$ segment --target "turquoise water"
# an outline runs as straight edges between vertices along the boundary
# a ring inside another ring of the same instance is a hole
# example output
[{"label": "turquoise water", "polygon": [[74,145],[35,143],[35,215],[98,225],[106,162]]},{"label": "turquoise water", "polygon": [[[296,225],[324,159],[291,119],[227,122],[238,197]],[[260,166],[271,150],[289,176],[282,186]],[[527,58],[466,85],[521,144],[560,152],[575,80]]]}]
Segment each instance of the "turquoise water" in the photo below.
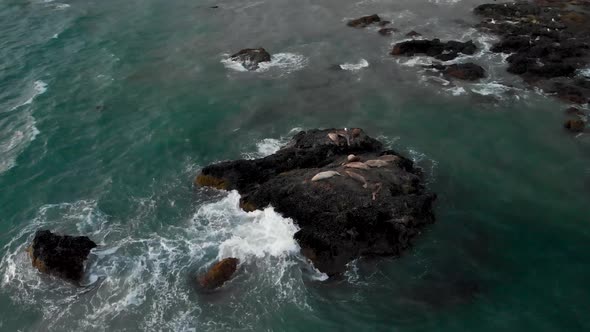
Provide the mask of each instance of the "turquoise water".
[{"label": "turquoise water", "polygon": [[[108,330],[217,331],[221,330],[270,331],[340,330],[353,331],[584,331],[590,329],[589,249],[590,139],[587,134],[572,136],[561,129],[566,105],[525,88],[518,78],[505,74],[502,58],[484,51],[493,38],[469,28],[476,20],[469,12],[479,1],[288,1],[282,0],[214,1],[25,1],[9,0],[0,4],[0,331],[93,331]],[[271,210],[247,214],[236,209],[238,194],[192,188],[192,180],[202,166],[221,160],[262,156],[273,152],[298,129],[357,126],[408,155],[424,168],[429,187],[438,194],[437,222],[417,240],[413,249],[399,259],[359,260],[351,264],[344,278],[326,281],[300,255],[292,236],[297,227]],[[474,39],[483,51],[470,60],[485,66],[490,76],[476,85],[442,82],[411,61],[391,59],[386,52],[402,36],[381,37],[374,29],[356,30],[345,27],[345,19],[377,12],[402,31],[416,30],[428,37]],[[90,258],[85,288],[78,288],[35,272],[23,250],[38,228],[88,236],[100,245]],[[235,255],[243,261],[236,279],[217,292],[208,295],[196,291],[194,278],[219,257]],[[243,72],[223,59],[240,48],[263,46],[275,55],[275,63],[259,72]],[[363,59],[370,65],[351,71],[332,70],[334,64],[361,64]]]}]

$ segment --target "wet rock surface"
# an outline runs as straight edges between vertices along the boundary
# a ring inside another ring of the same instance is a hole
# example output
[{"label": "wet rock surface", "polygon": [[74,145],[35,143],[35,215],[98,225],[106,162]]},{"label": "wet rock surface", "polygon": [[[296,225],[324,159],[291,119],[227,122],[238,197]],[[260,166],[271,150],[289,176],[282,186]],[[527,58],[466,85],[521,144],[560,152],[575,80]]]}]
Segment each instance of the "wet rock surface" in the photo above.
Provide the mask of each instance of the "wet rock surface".
[{"label": "wet rock surface", "polygon": [[476,49],[476,45],[471,41],[464,42],[454,41],[442,42],[438,39],[428,40],[422,39],[424,40],[411,40],[402,42],[395,44],[390,54],[396,56],[403,56],[426,55],[442,61],[447,61],[452,60],[459,56],[459,54],[471,55],[475,53]]},{"label": "wet rock surface", "polygon": [[237,269],[240,260],[230,257],[221,260],[215,264],[203,275],[198,278],[199,285],[205,289],[210,290],[221,287],[224,283],[231,279]]},{"label": "wet rock surface", "polygon": [[359,256],[399,255],[410,246],[411,241],[426,225],[434,222],[432,206],[436,196],[425,189],[421,171],[408,159],[393,151],[386,151],[380,142],[366,135],[360,128],[350,130],[339,129],[313,130],[297,133],[285,147],[272,155],[261,159],[228,161],[205,167],[195,180],[196,185],[238,191],[242,196],[240,206],[247,211],[264,208],[270,205],[282,215],[293,219],[300,229],[295,236],[304,255],[310,259],[319,270],[332,276],[344,272],[346,264]]},{"label": "wet rock surface", "polygon": [[249,49],[244,49],[230,56],[230,59],[233,61],[240,62],[245,69],[249,70],[254,70],[258,69],[261,62],[271,62],[271,55],[263,48],[247,48]]},{"label": "wet rock surface", "polygon": [[587,68],[590,61],[590,16],[586,1],[544,1],[518,2],[502,4],[485,4],[474,8],[474,13],[484,19],[477,27],[483,30],[499,35],[501,39],[491,48],[493,52],[511,54],[508,58],[508,72],[522,76],[529,83],[540,88],[549,93],[555,93],[559,98],[575,103],[586,104],[590,97],[590,84],[587,79],[577,78],[577,70]]},{"label": "wet rock surface", "polygon": [[437,64],[430,66],[433,68],[442,72],[445,76],[458,79],[471,81],[475,81],[485,77],[485,70],[480,66],[476,64],[472,63],[463,63],[459,64],[455,64],[449,65]]},{"label": "wet rock surface", "polygon": [[[347,24],[348,26],[356,28],[363,28],[369,26],[369,25],[378,23],[382,22],[380,17],[376,14],[365,16],[356,19],[350,20]],[[384,24],[388,24],[390,22],[388,22]]]},{"label": "wet rock surface", "polygon": [[84,271],[84,264],[91,250],[96,247],[95,243],[85,236],[72,236],[55,234],[47,230],[41,230],[36,232],[32,244],[27,250],[32,261],[32,265],[41,272],[57,276],[73,282],[79,282],[82,278]]}]

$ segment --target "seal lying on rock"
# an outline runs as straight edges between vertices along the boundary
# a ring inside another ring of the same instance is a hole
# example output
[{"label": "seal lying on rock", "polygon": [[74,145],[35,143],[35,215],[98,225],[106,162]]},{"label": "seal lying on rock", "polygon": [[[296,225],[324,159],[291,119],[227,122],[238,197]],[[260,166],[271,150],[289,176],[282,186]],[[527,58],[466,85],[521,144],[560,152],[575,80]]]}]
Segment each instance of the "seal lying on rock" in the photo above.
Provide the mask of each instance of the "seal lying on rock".
[{"label": "seal lying on rock", "polygon": [[340,176],[341,174],[335,171],[325,171],[317,174],[310,180],[313,182],[318,181],[330,178],[334,176]]},{"label": "seal lying on rock", "polygon": [[[411,240],[428,224],[434,222],[432,206],[436,196],[426,190],[422,182],[422,173],[410,160],[391,150],[384,151],[382,144],[357,128],[350,130],[350,145],[337,145],[327,138],[328,133],[342,131],[337,129],[313,130],[296,134],[288,144],[274,154],[260,159],[228,161],[204,167],[195,181],[196,185],[216,186],[221,183],[224,189],[238,191],[241,195],[240,206],[250,211],[271,206],[284,217],[292,218],[299,229],[295,236],[303,254],[321,271],[331,276],[344,272],[347,263],[361,256],[397,256],[410,246]],[[384,154],[399,158],[383,167],[358,169],[355,173],[364,179],[367,186],[359,185],[359,177],[351,174],[346,160],[351,153],[363,160],[378,160]],[[332,177],[328,180],[312,185],[309,179],[321,172],[330,171],[349,175]]]},{"label": "seal lying on rock", "polygon": [[41,272],[57,276],[74,282],[79,283],[82,278],[84,270],[84,263],[91,250],[96,247],[95,243],[85,236],[80,236],[76,237],[65,235],[54,234],[48,230],[40,230],[36,232],[32,243],[27,250],[32,261],[32,265]]}]

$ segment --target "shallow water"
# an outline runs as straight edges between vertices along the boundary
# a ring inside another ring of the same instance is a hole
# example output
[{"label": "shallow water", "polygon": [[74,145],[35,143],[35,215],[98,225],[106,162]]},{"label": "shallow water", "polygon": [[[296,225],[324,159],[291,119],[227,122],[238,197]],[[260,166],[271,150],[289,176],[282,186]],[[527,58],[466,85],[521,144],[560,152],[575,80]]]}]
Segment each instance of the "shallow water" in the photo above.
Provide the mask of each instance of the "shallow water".
[{"label": "shallow water", "polygon": [[[589,263],[590,136],[573,136],[561,130],[566,105],[526,88],[518,78],[504,73],[503,57],[485,52],[493,38],[470,28],[476,20],[470,10],[482,1],[351,1],[297,2],[281,0],[168,1],[7,1],[0,6],[0,331],[75,331],[152,330],[175,331],[261,330],[494,331],[584,331],[589,329],[590,289],[586,286]],[[359,127],[414,159],[425,171],[429,187],[439,195],[436,209],[437,221],[416,242],[414,248],[399,259],[359,260],[351,263],[344,279],[328,281],[301,257],[292,236],[297,227],[270,209],[246,214],[237,208],[238,194],[192,188],[192,179],[204,165],[221,160],[258,157],[274,153],[295,131],[320,127]],[[420,67],[430,59],[394,59],[387,55],[392,43],[403,39],[403,33],[382,37],[372,28],[358,30],[345,27],[346,19],[376,12],[404,33],[414,29],[428,38],[475,40],[482,51],[457,61],[474,61],[484,66],[490,76],[477,84],[448,82]],[[76,288],[32,269],[24,251],[38,228],[87,235],[100,245],[90,256],[85,288]],[[231,255],[243,258],[237,277],[217,292],[203,294],[194,288],[194,277],[218,258]],[[279,57],[256,72],[245,72],[226,61],[228,53],[260,45]],[[352,70],[333,70],[338,64]]]}]

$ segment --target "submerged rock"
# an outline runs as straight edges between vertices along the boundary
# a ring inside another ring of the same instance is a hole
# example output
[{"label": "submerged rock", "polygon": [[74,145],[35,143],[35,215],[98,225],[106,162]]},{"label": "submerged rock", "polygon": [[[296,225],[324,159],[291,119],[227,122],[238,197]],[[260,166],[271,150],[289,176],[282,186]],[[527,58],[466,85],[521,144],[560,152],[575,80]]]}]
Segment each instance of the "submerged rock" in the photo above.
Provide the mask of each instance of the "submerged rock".
[{"label": "submerged rock", "polygon": [[230,56],[230,59],[233,61],[240,62],[245,69],[251,70],[255,70],[259,68],[259,63],[264,62],[271,62],[271,55],[263,48],[256,48],[254,49],[244,49]]},{"label": "submerged rock", "polygon": [[85,236],[80,236],[76,237],[65,235],[54,234],[48,230],[41,230],[36,232],[32,243],[27,250],[33,266],[41,272],[57,276],[71,281],[78,282],[81,280],[84,270],[84,263],[92,249],[96,247],[95,243]]},{"label": "submerged rock", "polygon": [[222,286],[226,281],[230,280],[233,275],[237,269],[239,261],[238,259],[230,257],[221,260],[215,264],[209,269],[207,273],[198,278],[198,282],[203,288],[211,290]]},{"label": "submerged rock", "polygon": [[[287,145],[274,154],[261,159],[228,161],[205,167],[197,177],[196,184],[238,191],[242,196],[240,206],[247,210],[262,209],[270,205],[285,217],[292,218],[300,229],[295,236],[303,253],[321,271],[331,275],[342,273],[349,262],[360,256],[399,255],[410,246],[411,239],[418,235],[424,226],[434,222],[432,206],[436,196],[426,190],[422,182],[422,173],[410,160],[393,151],[385,151],[381,143],[365,134],[361,129],[356,128],[352,130],[340,129],[314,130],[297,133]],[[365,167],[346,167],[353,164],[361,164]],[[359,160],[371,161],[372,167]],[[321,180],[312,181],[318,174]],[[349,155],[354,161],[349,164]]]},{"label": "submerged rock", "polygon": [[390,54],[396,56],[413,56],[417,54],[422,54],[433,57],[442,61],[446,61],[454,59],[459,56],[459,53],[470,55],[474,54],[476,50],[475,44],[471,41],[464,42],[454,41],[449,41],[444,43],[437,39],[431,40],[414,40],[406,41],[395,44]]},{"label": "submerged rock", "polygon": [[581,119],[570,119],[565,122],[564,127],[570,131],[573,132],[580,133],[578,132],[583,132],[585,128],[585,122]]},{"label": "submerged rock", "polygon": [[363,28],[368,26],[372,24],[381,22],[381,18],[376,14],[372,14],[374,15],[365,16],[352,20],[347,23],[348,26],[356,28]]},{"label": "submerged rock", "polygon": [[507,59],[508,65],[508,72],[521,76],[529,83],[542,89],[546,92],[555,93],[559,98],[576,103],[582,104],[587,102],[590,96],[590,87],[576,78],[577,70],[587,68],[590,60],[590,14],[582,8],[584,3],[580,1],[563,1],[540,0],[533,2],[519,2],[496,4],[484,4],[475,8],[474,12],[485,19],[477,26],[500,36],[500,40],[490,49],[494,52],[511,54]]},{"label": "submerged rock", "polygon": [[446,76],[459,79],[464,80],[474,81],[485,77],[485,70],[480,66],[476,64],[472,63],[463,63],[459,64],[454,64],[446,66],[444,65],[434,65],[433,67],[443,72]]},{"label": "submerged rock", "polygon": [[381,35],[385,36],[390,35],[398,31],[397,29],[393,28],[383,28],[377,31]]}]

